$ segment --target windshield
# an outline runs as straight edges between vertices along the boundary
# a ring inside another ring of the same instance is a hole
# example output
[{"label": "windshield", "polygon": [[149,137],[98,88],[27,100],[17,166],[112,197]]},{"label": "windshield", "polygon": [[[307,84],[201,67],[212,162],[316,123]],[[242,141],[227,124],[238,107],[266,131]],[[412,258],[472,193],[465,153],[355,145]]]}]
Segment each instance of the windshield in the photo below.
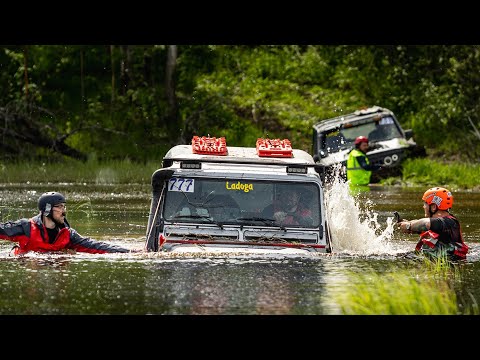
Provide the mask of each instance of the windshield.
[{"label": "windshield", "polygon": [[313,183],[260,181],[256,180],[195,178],[173,177],[168,182],[165,194],[164,213],[164,220],[174,222],[211,223],[219,225],[228,224],[289,227],[303,227],[318,228],[320,223],[320,198],[318,185]]},{"label": "windshield", "polygon": [[395,120],[390,116],[386,116],[376,122],[372,117],[372,121],[367,122],[352,126],[346,126],[339,130],[338,129],[325,134],[325,139],[323,148],[329,153],[337,152],[337,151],[353,147],[353,144],[356,137],[361,136],[366,136],[371,143],[390,140],[396,138],[401,138],[402,134]]}]

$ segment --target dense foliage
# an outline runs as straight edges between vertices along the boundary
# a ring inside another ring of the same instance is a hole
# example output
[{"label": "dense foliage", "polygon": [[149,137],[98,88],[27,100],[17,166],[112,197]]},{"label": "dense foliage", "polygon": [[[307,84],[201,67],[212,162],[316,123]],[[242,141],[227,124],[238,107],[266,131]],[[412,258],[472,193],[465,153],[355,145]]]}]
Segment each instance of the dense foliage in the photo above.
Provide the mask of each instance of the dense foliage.
[{"label": "dense foliage", "polygon": [[296,147],[311,151],[312,125],[322,119],[353,111],[361,107],[377,105],[388,108],[394,112],[405,129],[413,128],[417,143],[426,146],[430,153],[475,162],[480,158],[480,134],[474,133],[480,126],[480,47],[471,45],[386,46],[306,45],[249,46],[165,45],[17,45],[0,47],[0,128],[2,132],[2,157],[12,159],[52,157],[58,159],[67,156],[82,159],[129,159],[137,161],[161,159],[169,146],[190,141],[192,135],[226,136],[228,145],[251,146],[259,136],[289,137]]}]

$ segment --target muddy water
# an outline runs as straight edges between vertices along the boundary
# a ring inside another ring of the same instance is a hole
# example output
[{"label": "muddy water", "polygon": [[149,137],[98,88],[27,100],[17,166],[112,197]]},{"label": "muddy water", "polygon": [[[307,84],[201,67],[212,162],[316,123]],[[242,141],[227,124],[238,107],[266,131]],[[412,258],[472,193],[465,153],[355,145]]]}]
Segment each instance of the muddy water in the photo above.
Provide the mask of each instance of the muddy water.
[{"label": "muddy water", "polygon": [[[49,255],[33,253],[19,259],[9,256],[10,242],[0,240],[0,314],[284,314],[339,314],[340,310],[334,295],[349,290],[348,274],[372,271],[383,273],[397,269],[420,266],[402,256],[416,245],[416,237],[397,233],[393,228],[392,213],[395,209],[406,219],[420,218],[423,214],[420,197],[424,188],[373,187],[372,191],[355,199],[349,196],[340,183],[328,191],[329,220],[334,238],[334,254],[313,255],[305,258],[267,256],[219,255],[213,257],[208,254],[176,255],[158,253]],[[94,186],[81,184],[29,185],[2,184],[0,188],[0,221],[15,220],[22,217],[30,217],[36,213],[36,202],[41,192],[53,190],[61,191],[68,197],[67,216],[70,223],[80,234],[138,249],[143,248],[150,201],[150,187],[146,185],[110,185]],[[458,300],[467,303],[480,302],[480,193],[455,192],[454,214],[461,220],[465,240],[470,247],[468,261],[461,265],[462,278],[455,284]]]}]

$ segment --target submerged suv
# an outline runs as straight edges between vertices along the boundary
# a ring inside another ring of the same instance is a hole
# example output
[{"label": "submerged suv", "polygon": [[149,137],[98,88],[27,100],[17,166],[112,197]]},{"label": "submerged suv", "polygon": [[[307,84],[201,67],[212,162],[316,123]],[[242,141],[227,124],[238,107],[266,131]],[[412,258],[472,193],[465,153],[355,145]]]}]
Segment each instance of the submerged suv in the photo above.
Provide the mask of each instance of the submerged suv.
[{"label": "submerged suv", "polygon": [[367,155],[371,163],[381,165],[382,169],[372,174],[372,182],[376,182],[381,178],[398,175],[400,171],[400,164],[405,157],[425,155],[425,150],[417,145],[413,139],[413,130],[403,130],[392,111],[377,106],[373,107],[356,111],[352,113],[320,121],[313,126],[313,156],[316,162],[331,169],[335,165],[341,163],[344,177],[345,175],[345,167],[349,152],[354,146],[354,139],[359,136],[366,136],[369,140],[369,149]]},{"label": "submerged suv", "polygon": [[[170,149],[163,159],[162,167],[152,174],[152,197],[146,235],[146,247],[147,251],[188,252],[224,252],[294,254],[321,253],[332,252],[331,240],[324,203],[324,191],[321,179],[322,166],[315,164],[311,155],[302,150],[292,148],[289,140],[258,139],[255,147],[227,147],[225,138],[205,137],[194,136],[191,145],[177,145]],[[292,205],[292,192],[297,194],[296,203]]]}]

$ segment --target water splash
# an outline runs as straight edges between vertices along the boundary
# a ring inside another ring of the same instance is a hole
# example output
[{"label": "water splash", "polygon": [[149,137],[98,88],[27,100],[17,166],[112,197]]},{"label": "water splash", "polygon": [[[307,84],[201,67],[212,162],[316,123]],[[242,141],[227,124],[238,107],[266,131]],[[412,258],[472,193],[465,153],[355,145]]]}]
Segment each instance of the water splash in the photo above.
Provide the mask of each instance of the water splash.
[{"label": "water splash", "polygon": [[372,210],[373,202],[369,200],[367,195],[361,194],[354,196],[351,195],[348,182],[345,182],[341,175],[341,165],[335,166],[335,168],[326,187],[325,196],[327,211],[327,215],[332,235],[332,246],[335,253],[344,252],[364,255],[397,253],[398,251],[392,243],[394,227],[393,218],[388,218],[386,227],[378,222],[378,214]]}]

